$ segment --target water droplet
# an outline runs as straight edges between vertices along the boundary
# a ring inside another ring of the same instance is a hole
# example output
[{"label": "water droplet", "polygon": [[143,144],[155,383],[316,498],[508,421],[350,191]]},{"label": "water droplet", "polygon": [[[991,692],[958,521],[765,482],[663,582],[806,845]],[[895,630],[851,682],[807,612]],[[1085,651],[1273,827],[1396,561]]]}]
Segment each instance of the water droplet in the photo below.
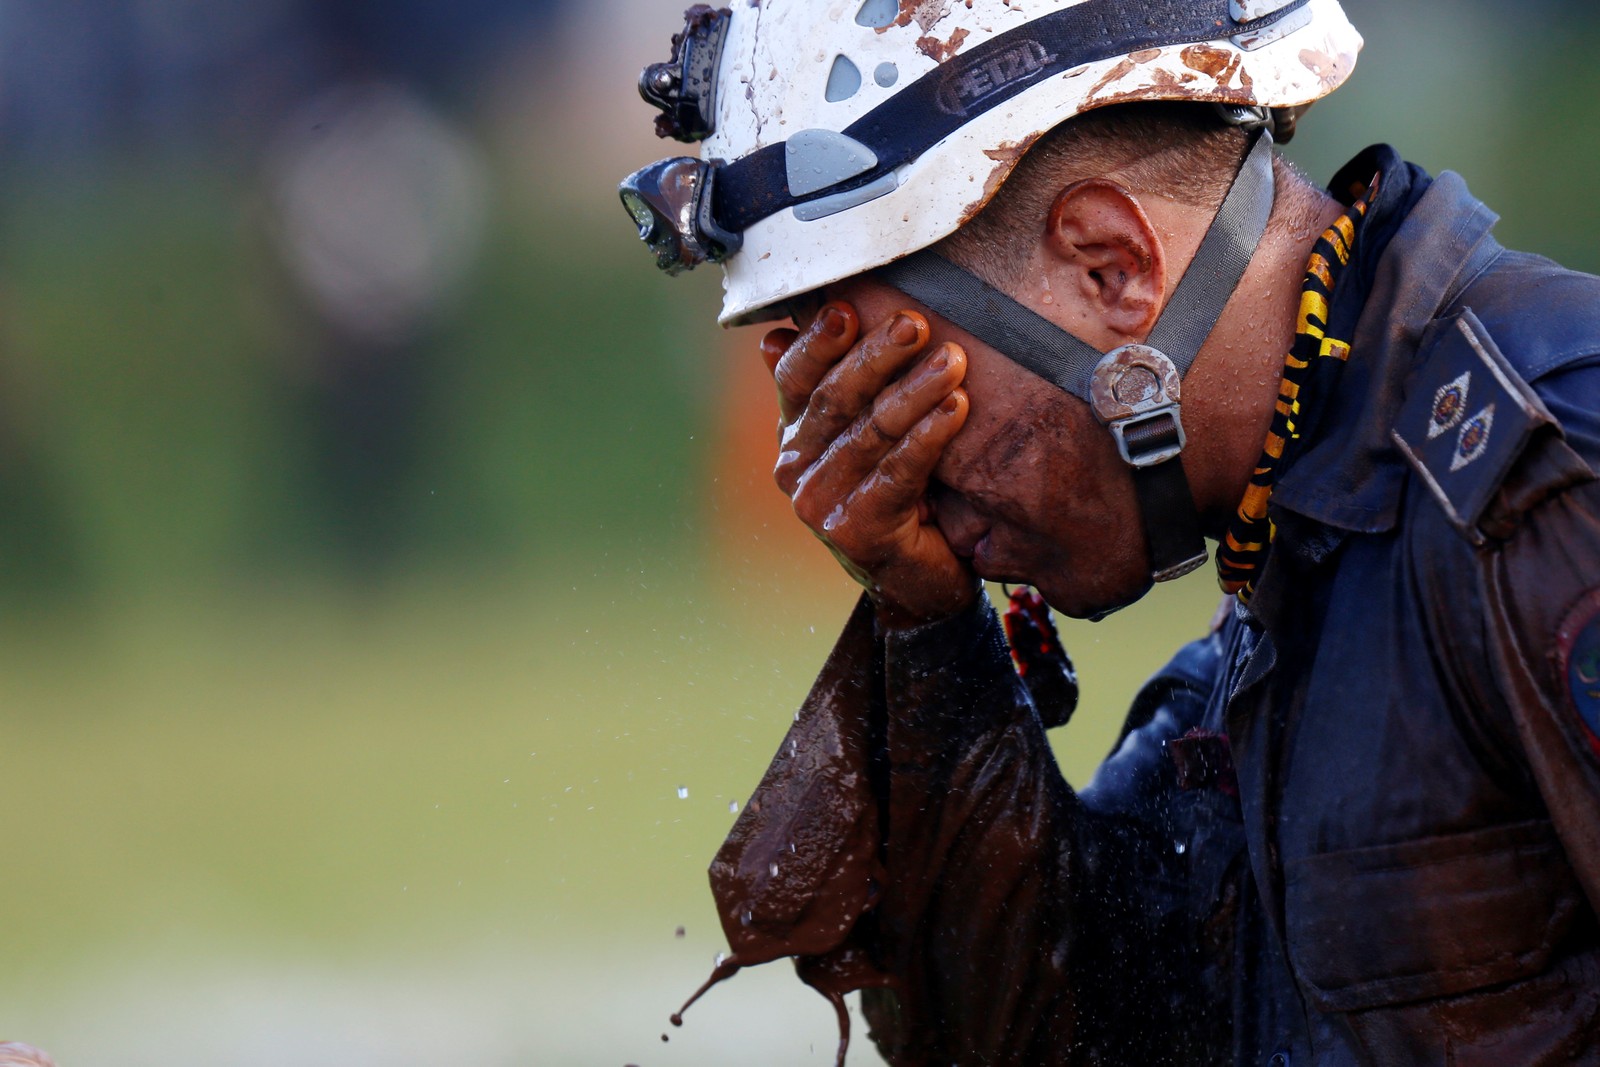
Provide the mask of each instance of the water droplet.
[{"label": "water droplet", "polygon": [[737,814],[740,808],[739,802],[737,800],[729,801],[728,809],[730,813]]},{"label": "water droplet", "polygon": [[689,795],[689,791],[687,786],[680,785],[676,790],[677,796],[680,800],[687,799]]},{"label": "water droplet", "polygon": [[844,521],[845,515],[844,506],[841,504],[836,506],[824,520],[823,525],[824,532],[831,532]]},{"label": "water droplet", "polygon": [[[726,953],[718,951],[714,957],[714,966],[719,967],[724,963],[727,957]],[[750,912],[745,914],[749,916]]]},{"label": "water droplet", "polygon": [[797,852],[795,843],[791,842],[788,847],[791,854],[795,854]]},{"label": "water droplet", "polygon": [[778,877],[779,873],[779,865],[775,862],[769,863],[769,875],[774,878]]},{"label": "water droplet", "polygon": [[1174,842],[1174,846],[1175,852],[1179,855],[1185,854],[1187,850],[1187,842],[1180,840]]}]

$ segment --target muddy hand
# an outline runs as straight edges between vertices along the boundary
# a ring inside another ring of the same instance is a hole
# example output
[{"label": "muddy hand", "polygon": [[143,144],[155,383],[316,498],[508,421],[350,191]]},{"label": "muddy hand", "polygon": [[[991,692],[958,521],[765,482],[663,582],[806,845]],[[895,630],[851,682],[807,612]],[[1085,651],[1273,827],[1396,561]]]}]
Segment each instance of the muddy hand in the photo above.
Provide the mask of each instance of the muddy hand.
[{"label": "muddy hand", "polygon": [[780,453],[774,476],[803,522],[824,541],[850,574],[872,594],[881,621],[890,626],[909,626],[946,617],[969,605],[977,594],[977,577],[956,557],[933,520],[926,493],[939,456],[966,420],[969,400],[960,386],[966,371],[966,353],[950,342],[925,352],[930,328],[922,315],[905,310],[866,330],[849,304],[825,305],[803,333],[775,329],[764,338],[761,349],[778,387],[780,410]]}]

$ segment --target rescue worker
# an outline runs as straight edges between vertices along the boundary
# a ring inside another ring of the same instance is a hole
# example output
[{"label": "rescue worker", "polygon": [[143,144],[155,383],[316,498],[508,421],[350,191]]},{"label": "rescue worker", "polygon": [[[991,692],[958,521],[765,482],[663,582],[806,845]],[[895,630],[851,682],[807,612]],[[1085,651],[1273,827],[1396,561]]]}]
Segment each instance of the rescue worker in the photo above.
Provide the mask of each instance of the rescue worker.
[{"label": "rescue worker", "polygon": [[[829,997],[860,988],[873,1039],[891,1064],[1600,1064],[1600,281],[1496,244],[1493,215],[1453,173],[1432,178],[1385,146],[1367,150],[1321,191],[1272,155],[1308,106],[1348,78],[1362,42],[1335,0],[765,1],[691,12],[671,58],[641,78],[663,133],[705,142],[702,155],[649,166],[623,183],[623,200],[666,269],[720,261],[727,275],[723,323],[792,317],[762,343],[780,398],[779,486],[866,592],[788,737],[711,869],[735,968],[787,955]],[[1228,610],[1138,694],[1119,746],[1077,794],[1057,772],[1043,729],[1070,716],[1074,690],[1041,604],[1014,603],[1011,652],[978,579],[1032,583],[1056,611],[1094,618],[1203,563],[1211,537]]]}]

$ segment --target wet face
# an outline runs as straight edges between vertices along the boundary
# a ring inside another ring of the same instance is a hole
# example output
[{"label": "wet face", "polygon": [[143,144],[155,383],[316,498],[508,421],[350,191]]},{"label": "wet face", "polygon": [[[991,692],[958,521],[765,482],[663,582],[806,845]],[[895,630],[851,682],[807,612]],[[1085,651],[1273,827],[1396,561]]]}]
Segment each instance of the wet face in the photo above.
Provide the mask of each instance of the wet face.
[{"label": "wet face", "polygon": [[949,340],[961,345],[969,355],[966,386],[971,402],[970,416],[941,459],[931,494],[938,525],[957,554],[970,560],[977,573],[986,580],[1033,584],[1058,611],[1085,618],[1131,603],[1149,588],[1145,545],[1131,479],[1108,431],[1099,424],[1086,404],[1025,370],[995,350],[894,289],[862,276],[827,288],[825,297],[853,303],[865,324],[876,323],[909,306],[923,312],[933,327],[929,348]]}]

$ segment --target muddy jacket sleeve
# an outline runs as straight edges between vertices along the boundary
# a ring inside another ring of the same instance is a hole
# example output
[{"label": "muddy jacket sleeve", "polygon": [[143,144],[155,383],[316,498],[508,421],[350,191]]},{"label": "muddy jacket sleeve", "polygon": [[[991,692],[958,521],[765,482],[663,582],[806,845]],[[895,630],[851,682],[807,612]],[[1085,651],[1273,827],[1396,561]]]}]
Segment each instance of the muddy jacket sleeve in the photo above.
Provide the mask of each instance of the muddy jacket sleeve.
[{"label": "muddy jacket sleeve", "polygon": [[[1444,658],[1455,661],[1452,673],[1464,688],[1464,705],[1472,710],[1468,728],[1504,761],[1507,784],[1534,792],[1545,808],[1590,907],[1600,911],[1600,485],[1567,443],[1553,437],[1530,448],[1501,491],[1483,523],[1489,538],[1480,547],[1450,546],[1465,566],[1454,574],[1474,576],[1472,581],[1450,580],[1450,568],[1435,569],[1443,576],[1429,614]],[[1481,629],[1462,622],[1481,617]]]},{"label": "muddy jacket sleeve", "polygon": [[1411,550],[1429,581],[1421,591],[1424,617],[1444,676],[1455,686],[1461,727],[1505,788],[1526,796],[1530,806],[1544,808],[1590,909],[1600,910],[1600,485],[1592,471],[1600,446],[1600,366],[1588,366],[1539,383],[1539,392],[1562,421],[1541,426],[1513,464],[1469,537],[1440,519],[1426,497],[1416,505],[1420,520],[1412,526]]},{"label": "muddy jacket sleeve", "polygon": [[793,954],[802,977],[829,996],[862,988],[873,1038],[894,1067],[939,1063],[1159,1063],[1190,1008],[1175,992],[1185,985],[1187,937],[1161,901],[1172,849],[1157,847],[1146,820],[1083,806],[1060,775],[1027,690],[1016,675],[995,613],[984,600],[963,615],[909,632],[878,634],[866,604],[858,608],[762,784],[712,867],[712,882],[735,955],[749,963]]}]

